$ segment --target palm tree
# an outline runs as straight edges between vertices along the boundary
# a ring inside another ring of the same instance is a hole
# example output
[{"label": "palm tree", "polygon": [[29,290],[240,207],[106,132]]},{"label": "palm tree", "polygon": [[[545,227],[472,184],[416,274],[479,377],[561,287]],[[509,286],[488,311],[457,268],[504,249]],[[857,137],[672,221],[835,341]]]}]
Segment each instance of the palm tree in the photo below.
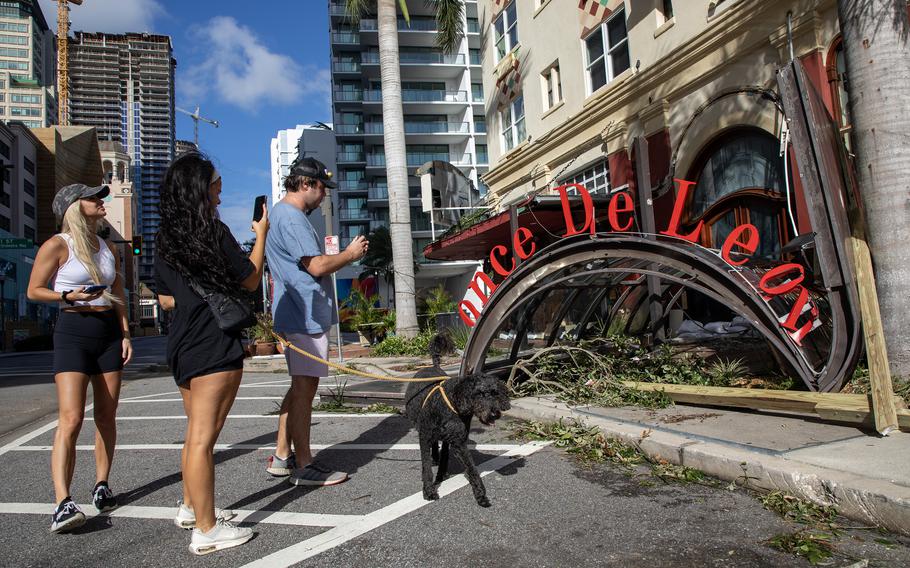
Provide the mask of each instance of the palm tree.
[{"label": "palm tree", "polygon": [[[396,0],[345,0],[348,13],[356,20],[375,5],[378,23],[379,53],[381,81],[385,155],[390,209],[390,229],[393,252],[396,314],[396,334],[405,337],[415,337],[419,331],[416,310],[416,288],[413,265],[413,244],[411,233],[408,180],[399,60]],[[433,0],[438,24],[437,45],[449,53],[457,48],[464,34],[462,0]],[[410,21],[406,0],[397,0],[405,19]]]},{"label": "palm tree", "polygon": [[906,139],[910,126],[910,112],[907,95],[910,90],[910,34],[906,0],[838,0],[838,6],[847,69],[849,98],[855,143],[855,165],[868,225],[867,237],[874,263],[882,321],[892,375],[910,377],[910,328],[903,319],[910,310],[910,266],[907,262],[906,246],[910,239],[910,224],[908,214],[907,180],[910,176],[910,145]]}]

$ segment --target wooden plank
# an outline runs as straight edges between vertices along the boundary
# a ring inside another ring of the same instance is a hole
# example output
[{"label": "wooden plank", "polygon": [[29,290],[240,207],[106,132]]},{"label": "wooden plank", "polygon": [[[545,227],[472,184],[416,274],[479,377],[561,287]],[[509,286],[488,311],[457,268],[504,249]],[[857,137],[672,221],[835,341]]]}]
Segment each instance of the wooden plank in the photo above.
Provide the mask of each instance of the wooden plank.
[{"label": "wooden plank", "polygon": [[[626,381],[626,386],[644,391],[663,391],[676,402],[705,405],[770,410],[778,410],[816,414],[823,419],[841,422],[874,425],[873,414],[870,410],[874,397],[866,394],[824,393],[725,387],[716,387],[654,383],[645,383]],[[910,431],[910,412],[901,398],[892,394],[890,402],[896,408],[895,423],[903,430]]]},{"label": "wooden plank", "polygon": [[872,397],[872,405],[876,430],[885,437],[898,426],[898,419],[892,396],[893,388],[875,284],[871,255],[865,237],[865,225],[861,210],[855,209],[851,213],[852,236],[850,238],[853,254],[853,260],[856,276],[870,378]]}]

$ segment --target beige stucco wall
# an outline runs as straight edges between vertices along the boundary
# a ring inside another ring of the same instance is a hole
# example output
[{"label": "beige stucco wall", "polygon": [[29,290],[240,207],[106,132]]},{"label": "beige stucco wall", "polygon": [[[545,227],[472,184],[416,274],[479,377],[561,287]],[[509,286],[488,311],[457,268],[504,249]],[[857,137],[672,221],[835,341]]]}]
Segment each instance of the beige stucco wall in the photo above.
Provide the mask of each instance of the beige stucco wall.
[{"label": "beige stucco wall", "polygon": [[[794,51],[798,58],[820,51],[824,56],[838,33],[835,0],[725,0],[712,11],[712,0],[675,0],[675,17],[666,23],[657,9],[660,0],[625,1],[631,68],[594,93],[587,93],[584,57],[576,2],[547,1],[536,11],[533,0],[517,0],[522,81],[528,139],[504,155],[498,102],[494,96],[496,75],[492,23],[494,0],[481,0],[481,27],[487,34],[483,54],[484,88],[487,98],[491,170],[484,178],[494,194],[514,196],[544,185],[567,162],[584,151],[597,157],[630,148],[633,138],[668,129],[672,149],[678,148],[676,176],[684,176],[701,148],[725,129],[741,125],[756,126],[778,136],[782,118],[772,104],[753,95],[736,95],[709,106],[686,128],[701,106],[724,91],[750,86],[776,90],[775,70],[789,59],[786,38],[787,12],[793,12]],[[545,112],[539,74],[558,59],[564,103]],[[581,158],[572,167],[584,165]]]}]

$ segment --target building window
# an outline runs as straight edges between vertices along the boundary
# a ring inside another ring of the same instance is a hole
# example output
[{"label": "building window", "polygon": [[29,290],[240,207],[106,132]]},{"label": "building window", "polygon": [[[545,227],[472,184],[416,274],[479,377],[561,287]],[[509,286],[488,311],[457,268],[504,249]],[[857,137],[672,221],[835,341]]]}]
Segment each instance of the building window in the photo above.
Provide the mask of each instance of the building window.
[{"label": "building window", "polygon": [[36,239],[36,233],[35,229],[25,224],[24,229],[24,237],[33,241],[33,243]]},{"label": "building window", "polygon": [[516,7],[517,2],[513,1],[499,14],[494,23],[494,33],[497,58],[497,62],[518,45],[518,33]]},{"label": "building window", "polygon": [[10,107],[10,114],[13,116],[23,116],[40,117],[43,109],[36,108]]},{"label": "building window", "polygon": [[6,44],[19,45],[28,45],[28,36],[13,36],[2,34],[0,34],[0,43]]},{"label": "building window", "polygon": [[482,102],[484,98],[483,87],[482,83],[471,83],[472,100],[475,102]]},{"label": "building window", "polygon": [[34,162],[27,157],[23,157],[23,167],[25,171],[33,175],[35,174],[35,166]]},{"label": "building window", "polygon": [[[592,194],[608,194],[610,191],[610,185],[609,168],[607,160],[603,159],[579,172],[575,173],[560,180],[558,185],[579,184],[583,186]],[[576,188],[567,188],[567,193],[571,195],[578,193]]]},{"label": "building window", "polygon": [[541,83],[545,110],[552,108],[562,100],[562,93],[558,62],[547,69],[541,74]]},{"label": "building window", "polygon": [[26,24],[22,24],[6,22],[0,22],[0,31],[9,31],[27,33],[28,31],[28,27]]},{"label": "building window", "polygon": [[0,56],[11,57],[19,57],[24,58],[28,57],[28,50],[24,49],[0,47]]},{"label": "building window", "polygon": [[8,144],[7,145],[4,141],[0,141],[0,154],[1,154],[8,159],[10,158],[10,154],[11,150]]},{"label": "building window", "polygon": [[672,0],[662,0],[661,4],[659,5],[659,9],[663,17],[664,21],[670,21],[674,16],[674,12],[672,2]]},{"label": "building window", "polygon": [[11,226],[11,222],[9,218],[3,215],[0,215],[0,229],[2,229],[8,232],[10,231]]},{"label": "building window", "polygon": [[23,103],[40,104],[42,101],[40,95],[31,95],[11,94],[11,102],[16,103]]},{"label": "building window", "polygon": [[34,197],[35,195],[35,187],[33,183],[24,178],[23,183],[24,190],[27,195]]},{"label": "building window", "polygon": [[514,100],[501,111],[501,120],[503,143],[504,151],[509,151],[521,142],[526,138],[525,123],[525,113],[522,94]]},{"label": "building window", "polygon": [[611,81],[618,75],[630,67],[630,59],[624,10],[619,10],[606,22],[600,26],[585,39],[586,49],[586,64],[590,94]]},{"label": "building window", "polygon": [[8,61],[0,60],[0,69],[15,70],[21,70],[26,71],[30,68],[27,62],[22,62]]},{"label": "building window", "polygon": [[24,215],[32,219],[35,219],[35,210],[34,206],[28,203],[24,203]]}]

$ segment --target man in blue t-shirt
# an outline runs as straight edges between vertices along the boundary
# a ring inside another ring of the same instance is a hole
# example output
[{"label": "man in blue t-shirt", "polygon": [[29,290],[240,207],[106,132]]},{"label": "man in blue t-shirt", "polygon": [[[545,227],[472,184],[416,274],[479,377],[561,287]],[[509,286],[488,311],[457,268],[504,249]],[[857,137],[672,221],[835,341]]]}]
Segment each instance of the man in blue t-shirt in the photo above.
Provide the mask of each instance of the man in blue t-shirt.
[{"label": "man in blue t-shirt", "polygon": [[[271,230],[266,246],[268,265],[274,280],[272,311],[275,330],[297,347],[324,360],[328,357],[328,329],[338,321],[333,296],[331,274],[362,258],[369,245],[363,236],[356,237],[346,249],[337,255],[323,255],[320,239],[306,216],[318,209],[326,195],[326,188],[336,187],[331,174],[321,162],[309,157],[294,161],[283,184],[288,193],[272,209],[269,215]],[[288,476],[292,485],[321,486],[339,484],[348,478],[347,473],[331,471],[313,462],[310,446],[310,426],[313,402],[320,378],[328,375],[328,366],[287,348],[285,354],[292,383],[281,405],[276,451],[268,460],[267,472],[275,476]]]}]

